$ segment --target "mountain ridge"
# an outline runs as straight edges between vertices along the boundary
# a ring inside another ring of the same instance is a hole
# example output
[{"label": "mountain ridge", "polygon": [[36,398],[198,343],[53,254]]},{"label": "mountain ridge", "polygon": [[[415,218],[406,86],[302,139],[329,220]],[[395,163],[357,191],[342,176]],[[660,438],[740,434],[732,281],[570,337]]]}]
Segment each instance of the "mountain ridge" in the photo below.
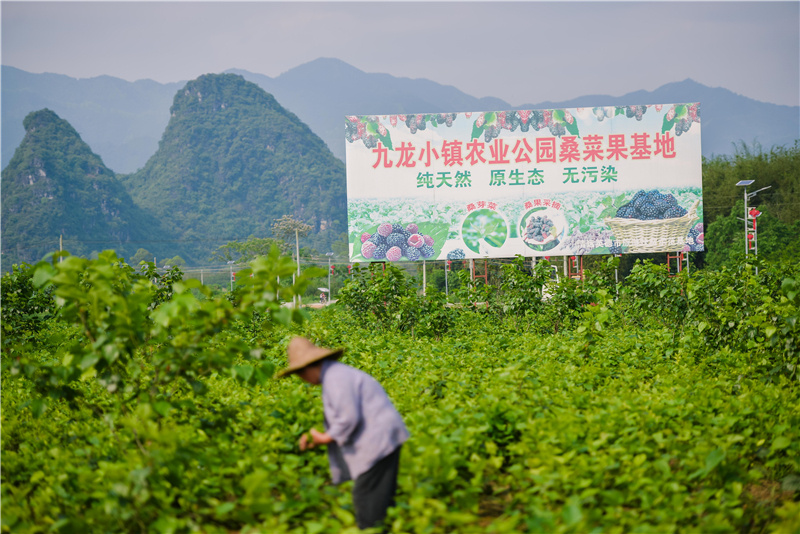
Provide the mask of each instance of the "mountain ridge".
[{"label": "mountain ridge", "polygon": [[160,218],[169,220],[180,241],[205,244],[188,246],[194,256],[210,256],[208,245],[221,246],[233,235],[269,236],[272,223],[283,215],[290,215],[312,225],[318,246],[327,245],[346,230],[345,179],[344,164],[332,155],[325,144],[295,115],[281,106],[275,98],[260,87],[235,74],[208,74],[191,81],[176,93],[170,111],[170,120],[159,143],[159,149],[138,172],[121,177],[134,201]]},{"label": "mountain ridge", "polygon": [[[148,239],[152,235],[169,235],[159,222],[135,204],[113,171],[109,169],[69,123],[47,108],[27,115],[24,120],[25,136],[9,164],[2,172],[3,263],[33,262],[57,248],[62,237],[67,249],[75,254],[85,255],[112,247],[124,254],[133,254],[135,248],[132,242]],[[152,249],[160,253],[158,246]]]},{"label": "mountain ridge", "polygon": [[[666,84],[652,91],[639,90],[616,96],[593,94],[559,102],[545,101],[514,106],[496,97],[475,98],[453,87],[422,78],[400,78],[384,73],[367,73],[337,58],[318,58],[288,70],[273,78],[239,69],[225,71],[239,74],[274,96],[282,106],[295,114],[322,138],[338,159],[344,160],[345,144],[341,126],[344,115],[482,111],[509,109],[532,109],[698,101],[703,102],[703,154],[708,157],[734,154],[737,143],[758,142],[767,149],[775,145],[790,146],[800,135],[800,107],[761,102],[722,88],[710,88],[690,79]],[[45,106],[70,121],[99,155],[117,172],[130,173],[140,169],[154,152],[169,119],[167,111],[176,91],[182,87],[181,81],[163,85],[151,80],[129,82],[108,76],[78,80],[64,75],[26,73],[13,67],[3,66],[2,107],[3,166],[9,160],[23,133],[19,127],[25,114]],[[138,83],[128,97],[114,101],[114,91],[102,90],[113,81],[119,88]],[[68,87],[68,95],[59,103],[56,98],[59,87]],[[100,91],[105,99],[93,104],[90,96]],[[84,95],[77,88],[91,86]]]}]

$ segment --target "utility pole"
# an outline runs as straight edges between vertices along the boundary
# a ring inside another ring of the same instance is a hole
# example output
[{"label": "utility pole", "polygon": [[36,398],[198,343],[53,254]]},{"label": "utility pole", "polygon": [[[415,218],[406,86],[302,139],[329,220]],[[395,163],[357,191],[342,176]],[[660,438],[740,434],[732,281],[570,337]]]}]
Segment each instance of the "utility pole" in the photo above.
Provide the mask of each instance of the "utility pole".
[{"label": "utility pole", "polygon": [[328,258],[329,263],[328,274],[328,288],[327,303],[330,303],[331,297],[332,299],[331,288],[331,260],[334,255],[334,253],[333,252],[329,252],[325,254]]},{"label": "utility pole", "polygon": [[[293,285],[299,279],[300,275],[300,269],[299,246],[299,231],[296,227],[295,231],[296,237],[296,252],[297,266],[296,279],[293,275]],[[300,306],[298,301],[300,297],[295,294],[294,297],[295,310]]]}]

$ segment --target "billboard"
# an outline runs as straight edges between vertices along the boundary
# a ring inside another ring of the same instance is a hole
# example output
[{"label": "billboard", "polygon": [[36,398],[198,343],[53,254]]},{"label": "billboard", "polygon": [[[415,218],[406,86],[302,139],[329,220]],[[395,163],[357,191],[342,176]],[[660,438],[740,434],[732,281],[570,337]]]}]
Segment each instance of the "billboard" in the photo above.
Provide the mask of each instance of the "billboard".
[{"label": "billboard", "polygon": [[345,117],[349,244],[351,261],[406,261],[527,256],[546,256],[703,250],[700,103],[581,108]]}]

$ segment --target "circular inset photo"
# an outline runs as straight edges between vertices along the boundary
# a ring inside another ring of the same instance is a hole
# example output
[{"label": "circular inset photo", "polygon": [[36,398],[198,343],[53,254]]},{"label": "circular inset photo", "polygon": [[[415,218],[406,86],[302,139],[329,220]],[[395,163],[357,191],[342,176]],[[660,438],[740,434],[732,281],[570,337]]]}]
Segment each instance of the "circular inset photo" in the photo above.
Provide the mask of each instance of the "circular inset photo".
[{"label": "circular inset photo", "polygon": [[566,219],[560,211],[549,207],[537,207],[526,212],[520,220],[518,231],[524,243],[531,249],[537,251],[547,251],[556,248],[567,235],[567,224]]},{"label": "circular inset photo", "polygon": [[463,221],[461,231],[463,243],[473,252],[482,255],[491,255],[492,249],[501,248],[506,241],[509,233],[508,225],[502,214],[490,209],[479,209],[469,213]]}]

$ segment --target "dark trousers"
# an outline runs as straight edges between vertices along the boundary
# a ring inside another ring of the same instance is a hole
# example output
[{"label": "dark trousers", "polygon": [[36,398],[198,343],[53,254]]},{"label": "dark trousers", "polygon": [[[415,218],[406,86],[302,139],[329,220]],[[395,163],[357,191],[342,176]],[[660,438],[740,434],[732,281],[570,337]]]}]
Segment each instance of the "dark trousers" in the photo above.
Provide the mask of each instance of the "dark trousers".
[{"label": "dark trousers", "polygon": [[395,505],[394,497],[396,491],[401,445],[390,454],[382,459],[367,471],[361,475],[355,480],[353,488],[353,500],[357,525],[360,529],[364,529],[378,526],[382,523],[386,516],[388,508]]}]

